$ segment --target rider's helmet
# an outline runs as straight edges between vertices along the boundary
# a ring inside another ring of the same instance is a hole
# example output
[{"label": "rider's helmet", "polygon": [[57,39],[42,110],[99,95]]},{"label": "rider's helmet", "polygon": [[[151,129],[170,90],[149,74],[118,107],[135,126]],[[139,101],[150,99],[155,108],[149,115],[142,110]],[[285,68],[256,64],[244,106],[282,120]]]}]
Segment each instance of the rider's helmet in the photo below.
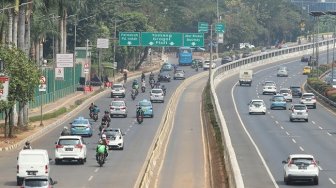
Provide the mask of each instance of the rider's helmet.
[{"label": "rider's helmet", "polygon": [[29,146],[30,144],[29,140],[28,142],[27,140],[25,143],[26,146]]},{"label": "rider's helmet", "polygon": [[63,130],[67,130],[68,128],[69,127],[64,126]]},{"label": "rider's helmet", "polygon": [[101,145],[103,145],[103,140],[101,138],[99,141],[100,146]]},{"label": "rider's helmet", "polygon": [[104,134],[102,134],[102,139],[106,139],[106,135]]},{"label": "rider's helmet", "polygon": [[106,109],[104,113],[107,114],[109,113]]}]

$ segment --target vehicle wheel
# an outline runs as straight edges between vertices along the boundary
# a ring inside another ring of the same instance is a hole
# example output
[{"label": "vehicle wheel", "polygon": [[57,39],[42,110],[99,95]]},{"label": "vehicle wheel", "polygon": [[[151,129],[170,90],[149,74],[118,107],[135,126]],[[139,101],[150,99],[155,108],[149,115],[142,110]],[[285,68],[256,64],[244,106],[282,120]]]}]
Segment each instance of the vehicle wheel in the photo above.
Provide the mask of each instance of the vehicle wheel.
[{"label": "vehicle wheel", "polygon": [[125,98],[125,94],[121,96],[123,97],[124,98]]},{"label": "vehicle wheel", "polygon": [[111,113],[110,115],[111,119],[113,116]]},{"label": "vehicle wheel", "polygon": [[164,100],[162,100],[162,103],[164,103]]},{"label": "vehicle wheel", "polygon": [[265,113],[267,112],[263,112],[263,115],[267,114]]},{"label": "vehicle wheel", "polygon": [[313,181],[314,181],[314,185],[318,185],[318,177],[315,177]]},{"label": "vehicle wheel", "polygon": [[273,110],[273,107],[270,107],[271,110]]},{"label": "vehicle wheel", "polygon": [[87,162],[87,160],[88,159],[84,158],[84,162]]},{"label": "vehicle wheel", "polygon": [[286,178],[284,178],[284,181],[286,185],[289,185],[290,183],[290,181]]},{"label": "vehicle wheel", "polygon": [[22,179],[18,177],[17,178],[17,186],[21,186],[23,183],[23,179]]},{"label": "vehicle wheel", "polygon": [[79,159],[78,162],[79,164],[83,165],[84,163],[84,159]]},{"label": "vehicle wheel", "polygon": [[265,92],[262,92],[262,95],[265,95]]},{"label": "vehicle wheel", "polygon": [[176,80],[175,76],[174,79],[175,80]]},{"label": "vehicle wheel", "polygon": [[251,113],[253,112],[249,112],[249,115],[253,114]]},{"label": "vehicle wheel", "polygon": [[293,122],[293,120],[294,119],[290,118],[290,122]]},{"label": "vehicle wheel", "polygon": [[55,164],[58,165],[62,162],[61,161],[60,159],[55,159]]},{"label": "vehicle wheel", "polygon": [[151,118],[155,117],[153,116],[155,115],[151,115]]},{"label": "vehicle wheel", "polygon": [[307,122],[308,122],[308,118],[304,120],[306,121]]},{"label": "vehicle wheel", "polygon": [[120,150],[124,150],[124,147],[121,147]]},{"label": "vehicle wheel", "polygon": [[316,103],[313,107],[313,109],[316,109]]},{"label": "vehicle wheel", "polygon": [[124,117],[127,118],[127,114],[125,114]]}]

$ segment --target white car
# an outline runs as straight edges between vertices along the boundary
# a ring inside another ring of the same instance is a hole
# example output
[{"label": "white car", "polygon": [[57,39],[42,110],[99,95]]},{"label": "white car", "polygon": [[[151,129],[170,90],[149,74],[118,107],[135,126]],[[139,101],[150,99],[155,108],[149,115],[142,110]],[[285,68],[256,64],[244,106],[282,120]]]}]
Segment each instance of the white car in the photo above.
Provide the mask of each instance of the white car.
[{"label": "white car", "polygon": [[162,89],[156,88],[154,90],[153,88],[150,92],[150,100],[151,102],[158,101],[162,102],[163,104],[164,100],[164,93]]},{"label": "white car", "polygon": [[316,109],[316,98],[314,94],[312,93],[303,93],[300,101],[301,104],[305,104],[307,107],[311,107],[315,109]]},{"label": "white car", "polygon": [[279,91],[279,93],[283,95],[285,97],[286,101],[292,102],[292,98],[293,100],[291,90],[288,88],[281,88]]},{"label": "white car", "polygon": [[118,149],[123,150],[124,148],[124,143],[123,134],[121,132],[117,131],[108,131],[104,133],[106,135],[108,148],[111,149]]},{"label": "white car", "polygon": [[179,79],[185,79],[185,74],[184,70],[180,69],[177,69],[175,72],[174,76],[174,80]]},{"label": "white car", "polygon": [[249,114],[255,114],[257,113],[266,114],[266,106],[263,100],[259,99],[254,99],[250,101],[249,106]]},{"label": "white car", "polygon": [[111,98],[115,97],[118,96],[116,97],[120,97],[124,98],[125,96],[125,92],[126,94],[125,88],[123,84],[113,84],[111,88],[112,89],[111,92]]},{"label": "white car", "polygon": [[302,104],[293,104],[291,108],[288,110],[291,110],[291,112],[289,116],[289,118],[291,122],[295,120],[301,120],[301,119],[306,121],[307,123],[308,121],[308,110],[306,105]]},{"label": "white car", "polygon": [[304,180],[308,181],[312,181],[314,185],[318,185],[319,176],[319,172],[318,161],[316,161],[312,155],[304,154],[292,154],[287,158],[288,159],[281,162],[284,164],[284,181],[287,185],[291,183],[293,181],[304,181]]},{"label": "white car", "polygon": [[81,136],[60,136],[58,140],[55,144],[56,144],[55,149],[55,164],[59,164],[64,160],[70,160],[68,161],[77,160],[79,164],[84,164],[86,161],[87,152],[87,148]]},{"label": "white car", "polygon": [[280,67],[277,72],[277,77],[288,77],[288,72],[287,67]]},{"label": "white car", "polygon": [[110,105],[110,116],[111,118],[115,116],[122,116],[126,118],[127,116],[128,111],[127,110],[126,102],[122,100],[118,99],[120,100],[113,100]]},{"label": "white car", "polygon": [[271,94],[270,93],[275,95],[277,93],[277,89],[276,84],[274,81],[265,81],[265,83],[263,85],[263,91],[262,93],[263,95],[267,94]]},{"label": "white car", "polygon": [[[203,70],[206,70],[210,68],[210,60],[205,60],[203,64]],[[212,62],[212,66],[211,67],[212,69],[216,68],[216,63]]]}]

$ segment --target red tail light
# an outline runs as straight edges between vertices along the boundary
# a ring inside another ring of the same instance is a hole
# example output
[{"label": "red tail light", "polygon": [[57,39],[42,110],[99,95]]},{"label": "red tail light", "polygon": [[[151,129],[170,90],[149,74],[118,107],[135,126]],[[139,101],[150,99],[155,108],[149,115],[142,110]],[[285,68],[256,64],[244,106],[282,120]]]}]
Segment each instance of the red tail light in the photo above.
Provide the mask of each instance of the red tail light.
[{"label": "red tail light", "polygon": [[292,167],[291,166],[293,162],[291,159],[288,164],[288,167]]},{"label": "red tail light", "polygon": [[315,160],[314,159],[311,163],[313,165],[315,166],[313,167],[317,167],[317,164]]},{"label": "red tail light", "polygon": [[48,165],[45,165],[45,174],[49,173],[48,172]]},{"label": "red tail light", "polygon": [[58,145],[60,144],[56,145],[56,149],[61,148],[63,148],[63,145]]},{"label": "red tail light", "polygon": [[84,147],[82,146],[84,145],[78,144],[74,147],[77,148],[82,149]]},{"label": "red tail light", "polygon": [[125,110],[127,108],[125,107],[121,107],[121,109]]},{"label": "red tail light", "polygon": [[19,165],[17,165],[17,173],[19,173]]}]

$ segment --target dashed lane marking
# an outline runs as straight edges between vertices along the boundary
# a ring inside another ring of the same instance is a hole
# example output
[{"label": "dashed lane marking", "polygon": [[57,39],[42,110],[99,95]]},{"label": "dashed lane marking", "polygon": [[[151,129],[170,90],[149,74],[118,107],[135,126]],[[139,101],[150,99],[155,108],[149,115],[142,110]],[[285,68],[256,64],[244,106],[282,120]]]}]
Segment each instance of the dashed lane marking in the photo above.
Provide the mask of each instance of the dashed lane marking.
[{"label": "dashed lane marking", "polygon": [[323,129],[320,125],[319,128],[320,129],[322,130]]},{"label": "dashed lane marking", "polygon": [[299,146],[301,147],[299,147],[301,151],[304,151],[303,147]]},{"label": "dashed lane marking", "polygon": [[333,135],[328,132],[326,133],[330,136],[331,136]]},{"label": "dashed lane marking", "polygon": [[93,178],[93,176],[90,176],[88,180],[89,181],[91,181]]},{"label": "dashed lane marking", "polygon": [[96,168],[94,172],[95,172],[95,173],[99,171],[99,168]]},{"label": "dashed lane marking", "polygon": [[296,143],[296,140],[294,139],[291,140],[295,143]]},{"label": "dashed lane marking", "polygon": [[329,177],[329,181],[334,185],[336,184],[331,177],[330,179]]},{"label": "dashed lane marking", "polygon": [[281,129],[284,129],[283,125],[282,127],[281,125]]},{"label": "dashed lane marking", "polygon": [[286,134],[289,136],[290,135],[286,130]]},{"label": "dashed lane marking", "polygon": [[313,124],[315,125],[316,124],[313,120],[312,123]]},{"label": "dashed lane marking", "polygon": [[277,121],[274,122],[277,124],[279,124],[279,122]]}]

